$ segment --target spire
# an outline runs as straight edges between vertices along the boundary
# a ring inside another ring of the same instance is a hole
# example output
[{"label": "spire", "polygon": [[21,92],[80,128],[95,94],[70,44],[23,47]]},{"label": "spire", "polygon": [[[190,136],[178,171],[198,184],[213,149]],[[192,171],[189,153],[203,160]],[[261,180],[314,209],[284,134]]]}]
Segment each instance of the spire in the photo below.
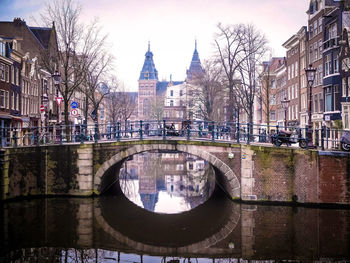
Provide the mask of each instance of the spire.
[{"label": "spire", "polygon": [[195,48],[190,65],[189,70],[187,70],[186,75],[187,73],[187,78],[188,80],[192,79],[193,75],[199,74],[203,74],[204,71],[203,71],[199,57],[199,55],[197,49],[197,39],[195,39]]},{"label": "spire", "polygon": [[150,50],[150,40],[148,43],[148,49],[145,55],[145,58],[143,66],[141,71],[140,74],[139,80],[158,80],[158,73],[155,67],[155,65],[153,59],[153,54]]}]

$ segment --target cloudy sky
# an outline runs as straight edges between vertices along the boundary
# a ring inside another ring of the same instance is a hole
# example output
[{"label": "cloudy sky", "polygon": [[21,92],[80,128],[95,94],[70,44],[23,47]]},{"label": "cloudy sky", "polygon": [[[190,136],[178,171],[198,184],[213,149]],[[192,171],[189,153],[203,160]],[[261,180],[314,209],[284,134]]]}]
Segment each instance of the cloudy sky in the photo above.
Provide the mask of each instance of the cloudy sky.
[{"label": "cloudy sky", "polygon": [[[195,0],[81,0],[83,8],[82,20],[86,22],[97,16],[104,30],[109,36],[109,41],[112,46],[112,52],[116,58],[115,73],[120,81],[124,83],[125,87],[130,90],[137,91],[137,82],[143,63],[148,41],[150,41],[155,63],[160,79],[168,79],[171,73],[174,80],[184,80],[186,71],[189,66],[194,49],[195,38],[198,42],[198,50],[201,60],[208,58],[213,54],[213,40],[217,24],[253,23],[265,34],[269,41],[274,56],[285,56],[285,50],[281,45],[291,36],[307,23],[306,11],[310,0]],[[21,17],[30,25],[32,25],[32,17],[37,17],[40,11],[48,0],[0,0],[0,21],[11,20],[15,17]]]}]

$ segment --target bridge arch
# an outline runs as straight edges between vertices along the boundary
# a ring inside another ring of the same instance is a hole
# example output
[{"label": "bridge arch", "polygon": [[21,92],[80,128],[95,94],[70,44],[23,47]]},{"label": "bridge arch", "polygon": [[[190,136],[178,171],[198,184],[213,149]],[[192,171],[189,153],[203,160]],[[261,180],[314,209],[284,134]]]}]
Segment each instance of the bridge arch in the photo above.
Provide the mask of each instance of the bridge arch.
[{"label": "bridge arch", "polygon": [[240,198],[240,183],[238,178],[231,168],[225,163],[217,157],[206,150],[206,146],[165,143],[162,144],[158,143],[150,144],[145,144],[133,145],[128,148],[122,150],[103,163],[96,173],[94,177],[94,188],[99,194],[101,190],[101,186],[102,178],[108,169],[128,157],[136,154],[148,151],[157,150],[165,150],[178,151],[188,153],[199,157],[207,161],[212,165],[219,170],[223,177],[222,186],[227,193],[233,198]]}]

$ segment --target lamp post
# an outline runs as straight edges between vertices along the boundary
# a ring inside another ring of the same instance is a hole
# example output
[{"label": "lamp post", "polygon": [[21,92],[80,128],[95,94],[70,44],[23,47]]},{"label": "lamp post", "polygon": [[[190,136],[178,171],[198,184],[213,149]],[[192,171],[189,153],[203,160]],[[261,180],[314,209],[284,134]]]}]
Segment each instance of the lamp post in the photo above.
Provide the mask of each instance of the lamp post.
[{"label": "lamp post", "polygon": [[[56,96],[57,110],[57,120],[56,124],[59,124],[60,114],[60,110],[59,110],[61,102],[62,102],[62,98],[58,96],[59,94],[58,95],[59,90],[59,86],[61,82],[61,77],[60,73],[56,70],[54,74],[52,75],[54,86],[55,86],[57,90],[56,92],[57,98]],[[54,126],[54,134],[53,138],[56,138],[56,126]],[[60,132],[61,134],[61,131]]]},{"label": "lamp post", "polygon": [[[58,91],[60,89],[58,88],[61,82],[61,77],[60,73],[56,70],[54,74],[52,75],[54,84],[56,87]],[[57,107],[57,121],[59,124],[59,108],[61,100],[59,103],[56,97]],[[58,95],[57,93],[57,97],[59,97]]]},{"label": "lamp post", "polygon": [[308,68],[305,69],[309,90],[308,111],[308,135],[307,133],[308,139],[308,145],[309,147],[313,147],[312,134],[312,123],[311,119],[312,101],[312,87],[315,77],[316,69],[312,67],[312,64],[310,64]]},{"label": "lamp post", "polygon": [[287,111],[289,104],[290,100],[287,100],[285,97],[283,101],[281,101],[282,105],[282,107],[284,110],[284,127],[286,131],[287,128]]}]

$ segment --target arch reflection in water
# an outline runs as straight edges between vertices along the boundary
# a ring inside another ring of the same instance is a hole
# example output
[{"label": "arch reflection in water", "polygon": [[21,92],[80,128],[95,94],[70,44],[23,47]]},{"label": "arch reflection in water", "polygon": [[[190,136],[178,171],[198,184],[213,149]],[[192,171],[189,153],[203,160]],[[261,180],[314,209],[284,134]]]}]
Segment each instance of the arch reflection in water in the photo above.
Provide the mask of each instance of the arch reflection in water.
[{"label": "arch reflection in water", "polygon": [[215,175],[214,170],[210,164],[204,160],[196,156],[186,153],[170,151],[172,152],[147,152],[134,155],[126,160],[120,169],[119,180],[121,189],[127,198],[137,205],[145,209],[153,212],[170,214],[183,212],[192,209],[205,202],[211,195],[215,187]]}]

